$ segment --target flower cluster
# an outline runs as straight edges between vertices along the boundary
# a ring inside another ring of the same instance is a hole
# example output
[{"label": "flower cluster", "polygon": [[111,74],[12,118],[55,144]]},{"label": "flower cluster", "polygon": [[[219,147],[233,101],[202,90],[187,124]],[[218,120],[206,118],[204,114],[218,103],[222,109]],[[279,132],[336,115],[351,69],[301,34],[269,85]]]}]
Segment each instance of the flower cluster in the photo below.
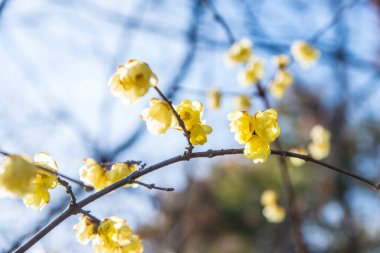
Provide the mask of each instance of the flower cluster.
[{"label": "flower cluster", "polygon": [[269,87],[269,89],[271,93],[274,97],[278,99],[282,98],[286,90],[293,82],[293,78],[289,72],[287,71],[287,67],[289,64],[289,58],[285,55],[280,55],[275,57],[274,57],[273,61],[278,69],[277,73],[275,74],[274,79],[270,82]]},{"label": "flower cluster", "polygon": [[262,193],[261,199],[261,203],[264,207],[262,212],[264,216],[267,220],[269,222],[275,223],[279,223],[283,221],[286,215],[285,209],[277,203],[278,201],[278,197],[275,191],[271,190],[267,190]]},{"label": "flower cluster", "polygon": [[146,63],[140,61],[134,60],[129,60],[127,64],[119,66],[116,73],[112,75],[110,79],[108,84],[110,88],[113,95],[119,98],[123,101],[127,103],[135,103],[143,96],[148,92],[149,88],[156,85],[158,81],[156,76],[149,67]]},{"label": "flower cluster", "polygon": [[322,126],[320,125],[316,125],[311,129],[310,133],[310,137],[312,141],[308,146],[308,149],[312,157],[319,160],[326,158],[329,155],[330,151],[330,141],[331,135],[329,131]]},{"label": "flower cluster", "polygon": [[[80,179],[86,184],[92,186],[97,190],[100,190],[126,177],[138,169],[134,163],[114,163],[109,169],[107,166],[103,166],[91,158],[84,159],[85,165],[79,169],[80,175]],[[135,187],[138,185],[132,184],[132,185],[128,184],[123,187],[127,187],[131,186]]]},{"label": "flower cluster", "polygon": [[274,141],[280,134],[280,128],[277,121],[277,112],[273,109],[269,109],[264,111],[258,111],[252,117],[247,111],[239,111],[233,112],[228,115],[228,120],[230,120],[230,131],[235,133],[235,140],[240,144],[245,145],[244,154],[248,158],[252,159],[254,163],[263,163],[267,158],[270,153],[270,143]]},{"label": "flower cluster", "polygon": [[[203,121],[201,120],[203,113],[203,106],[200,102],[196,101],[184,100],[174,108],[184,123],[186,130],[190,131],[190,140],[193,145],[204,145],[207,141],[207,135],[212,132],[212,128]],[[158,99],[154,99],[149,108],[145,109],[141,115],[143,120],[146,121],[147,127],[150,132],[157,134],[165,133],[168,128],[171,127],[179,130],[183,130],[174,116],[170,109],[169,105],[164,101]]]},{"label": "flower cluster", "polygon": [[90,218],[84,216],[80,218],[80,222],[73,227],[76,233],[77,240],[82,244],[86,244],[90,241],[92,241],[94,252],[99,253],[143,253],[143,248],[142,241],[138,235],[133,234],[131,227],[127,224],[125,220],[115,216],[109,217],[100,222],[99,221],[95,221]]},{"label": "flower cluster", "polygon": [[313,65],[316,62],[320,55],[320,52],[307,43],[306,42],[297,40],[292,44],[291,49],[291,53],[294,58],[296,62],[300,64],[302,68],[306,69]]},{"label": "flower cluster", "polygon": [[56,163],[52,157],[45,153],[36,153],[33,161],[29,157],[16,155],[8,155],[0,166],[0,190],[2,195],[11,196],[16,196],[22,198],[25,204],[34,208],[42,209],[50,200],[50,196],[49,189],[53,189],[57,186],[58,182],[56,175],[40,168],[44,168],[53,172],[58,170]]}]

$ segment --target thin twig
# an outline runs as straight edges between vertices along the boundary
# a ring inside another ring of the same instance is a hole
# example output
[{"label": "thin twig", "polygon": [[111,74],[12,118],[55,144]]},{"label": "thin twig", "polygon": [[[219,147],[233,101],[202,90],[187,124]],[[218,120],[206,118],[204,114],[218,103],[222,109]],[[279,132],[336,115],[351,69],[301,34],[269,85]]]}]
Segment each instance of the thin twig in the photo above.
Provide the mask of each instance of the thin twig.
[{"label": "thin twig", "polygon": [[59,177],[57,177],[57,179],[60,185],[66,188],[66,193],[70,196],[71,200],[70,202],[70,206],[75,206],[76,204],[76,198],[74,193],[73,192],[72,188],[67,181],[64,180]]},{"label": "thin twig", "polygon": [[154,182],[153,184],[148,184],[138,181],[133,181],[134,184],[137,184],[145,187],[149,189],[154,189],[164,191],[174,191],[174,188],[167,188],[155,186]]},{"label": "thin twig", "polygon": [[184,122],[181,118],[177,111],[175,109],[172,103],[172,101],[167,98],[156,85],[154,88],[164,101],[166,101],[174,114],[178,122],[178,123],[182,129],[187,140],[188,144],[186,155],[192,152],[193,148],[193,146],[190,139],[190,134],[191,134],[189,130],[187,130]]},{"label": "thin twig", "polygon": [[313,45],[330,29],[337,23],[345,11],[351,8],[361,0],[354,0],[350,2],[341,6],[335,13],[333,17],[328,23],[328,24],[323,27],[316,32],[315,32],[313,36],[311,36],[308,40],[311,45]]},{"label": "thin twig", "polygon": [[96,223],[100,223],[102,221],[90,213],[92,211],[88,211],[81,209],[80,210],[79,208],[78,213],[80,213],[88,217],[92,220],[96,222]]},{"label": "thin twig", "polygon": [[[210,150],[202,152],[194,152],[190,154],[176,156],[140,170],[134,172],[117,182],[91,195],[77,203],[76,206],[70,207],[64,211],[50,223],[34,235],[26,242],[13,252],[18,253],[25,252],[48,233],[66,219],[71,216],[79,212],[85,206],[115,190],[127,184],[133,184],[136,179],[145,175],[172,164],[197,158],[211,158],[219,156],[230,155],[243,154],[244,149],[222,149],[220,150]],[[309,162],[317,164],[325,168],[336,171],[352,178],[367,185],[369,185],[375,189],[379,190],[379,185],[369,180],[347,171],[314,159],[309,156],[291,152],[279,150],[271,150],[271,154],[285,157],[290,157],[299,158]]]}]

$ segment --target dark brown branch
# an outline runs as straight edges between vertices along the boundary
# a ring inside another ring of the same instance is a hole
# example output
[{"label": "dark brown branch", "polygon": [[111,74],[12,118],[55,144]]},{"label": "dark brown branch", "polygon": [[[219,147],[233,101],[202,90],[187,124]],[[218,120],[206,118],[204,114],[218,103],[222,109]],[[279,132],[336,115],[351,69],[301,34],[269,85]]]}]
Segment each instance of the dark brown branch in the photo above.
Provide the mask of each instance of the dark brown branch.
[{"label": "dark brown branch", "polygon": [[180,116],[175,109],[172,103],[172,101],[167,98],[156,85],[154,88],[163,100],[167,102],[172,111],[176,118],[179,124],[183,131],[188,143],[187,152],[185,153],[191,153],[194,147],[193,146],[190,140],[190,134],[191,134],[189,130],[187,130],[184,122],[181,118]]},{"label": "dark brown branch", "polygon": [[[50,223],[42,229],[20,247],[13,252],[20,253],[26,251],[53,229],[70,216],[79,212],[85,206],[91,203],[109,193],[127,184],[132,184],[138,178],[145,175],[172,164],[197,158],[211,158],[219,156],[230,155],[243,154],[244,149],[223,149],[219,150],[210,150],[202,152],[196,152],[186,155],[182,155],[176,156],[140,170],[134,172],[128,176],[117,182],[89,196],[76,204],[76,206],[70,207],[63,212]],[[310,156],[286,151],[276,150],[271,150],[271,154],[274,155],[298,158],[320,165],[324,167],[338,172],[371,186],[377,190],[379,185],[369,180],[344,170],[312,158]]]},{"label": "dark brown branch", "polygon": [[133,181],[134,184],[137,184],[145,187],[149,189],[154,189],[164,191],[174,191],[174,188],[167,188],[155,186],[154,182],[153,184],[148,184],[138,181]]}]

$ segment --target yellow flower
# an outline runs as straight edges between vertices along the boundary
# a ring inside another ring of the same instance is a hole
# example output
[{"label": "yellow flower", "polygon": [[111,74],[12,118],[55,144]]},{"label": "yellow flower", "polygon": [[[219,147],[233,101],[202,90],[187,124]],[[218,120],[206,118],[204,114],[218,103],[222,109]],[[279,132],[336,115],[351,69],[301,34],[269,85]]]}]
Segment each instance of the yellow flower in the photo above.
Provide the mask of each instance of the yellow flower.
[{"label": "yellow flower", "polygon": [[150,132],[156,134],[162,134],[166,132],[170,127],[172,125],[172,121],[173,113],[170,107],[167,102],[156,98],[152,98],[150,102],[150,107],[142,111],[141,115],[142,119],[147,122],[146,123],[147,127]]},{"label": "yellow flower", "polygon": [[274,205],[268,205],[264,207],[263,212],[264,217],[266,218],[268,222],[277,223],[279,223],[283,221],[286,215],[286,212],[284,208],[276,204]]},{"label": "yellow flower", "polygon": [[303,68],[307,68],[314,64],[319,57],[320,56],[320,52],[312,47],[312,46],[302,41],[296,41],[292,44],[291,49],[291,53],[294,58]]},{"label": "yellow flower", "polygon": [[35,185],[33,191],[28,193],[23,197],[23,201],[25,205],[31,207],[35,209],[43,209],[43,208],[50,200],[50,195],[47,189],[38,185]]},{"label": "yellow flower", "polygon": [[312,128],[310,135],[312,142],[309,144],[308,149],[312,157],[319,160],[326,158],[329,155],[330,151],[330,139],[331,135],[329,131],[322,126],[321,125],[317,125]]},{"label": "yellow flower", "polygon": [[112,75],[110,79],[108,84],[111,90],[112,94],[116,97],[121,98],[123,102],[130,103],[136,103],[140,98],[146,94],[151,86],[156,86],[158,81],[156,76],[149,67],[146,63],[135,60],[131,60],[125,65],[119,66],[116,73]]},{"label": "yellow flower", "polygon": [[[197,101],[184,100],[178,105],[175,108],[178,114],[183,121],[184,121],[186,129],[190,131],[196,124],[200,123],[201,118],[203,113],[203,107],[201,103]],[[176,122],[176,128],[180,128],[178,124],[178,122]]]},{"label": "yellow flower", "polygon": [[233,104],[234,109],[239,111],[243,111],[248,110],[251,106],[250,98],[249,97],[245,95],[241,95],[241,96],[234,97]]},{"label": "yellow flower", "polygon": [[220,107],[221,94],[219,90],[215,89],[212,89],[208,91],[207,98],[207,102],[209,107],[216,110],[217,109],[221,108]]},{"label": "yellow flower", "polygon": [[261,203],[263,206],[272,205],[277,203],[278,197],[275,191],[273,190],[266,190],[262,193],[261,198]]},{"label": "yellow flower", "polygon": [[18,155],[10,155],[5,158],[5,160],[0,166],[0,190],[4,192],[7,195],[22,197],[33,190],[33,181],[36,175],[37,171],[35,166],[30,162],[23,157]]},{"label": "yellow flower", "polygon": [[142,243],[140,239],[137,235],[133,235],[132,229],[128,226],[125,220],[117,217],[113,216],[103,220],[100,224],[98,229],[98,233],[97,237],[93,240],[93,248],[96,253],[121,252],[139,253],[143,252],[143,248]]},{"label": "yellow flower", "polygon": [[267,109],[269,110],[261,111],[257,112],[254,116],[255,132],[260,136],[270,143],[274,141],[280,134],[280,128],[277,121],[278,116],[277,115],[277,111],[273,109]]},{"label": "yellow flower", "polygon": [[289,65],[290,61],[288,56],[283,54],[279,55],[278,55],[274,57],[273,56],[273,61],[274,65],[281,69],[283,69],[287,67]]},{"label": "yellow flower", "polygon": [[[58,180],[57,175],[37,168],[37,173],[32,183],[34,188],[31,192],[27,193],[23,198],[24,204],[33,208],[41,210],[50,200],[50,194],[48,189],[54,189],[58,184]],[[33,159],[36,166],[44,168],[54,172],[58,171],[58,167],[56,162],[50,155],[46,153],[41,152],[35,154]]]},{"label": "yellow flower", "polygon": [[82,244],[86,244],[91,240],[95,239],[97,233],[97,229],[99,225],[89,218],[84,215],[80,217],[79,223],[75,224],[73,228],[74,228],[77,240]]},{"label": "yellow flower", "polygon": [[270,147],[268,141],[263,138],[257,135],[253,135],[249,142],[245,144],[244,153],[244,155],[248,158],[252,159],[254,163],[261,163],[265,162],[267,158],[270,153]]},{"label": "yellow flower", "polygon": [[80,175],[80,180],[84,182],[84,183],[92,186],[97,190],[99,190],[107,186],[107,180],[105,174],[105,169],[99,164],[94,160],[90,158],[86,158],[85,160],[84,158],[85,165],[83,166],[79,169]]},{"label": "yellow flower", "polygon": [[241,86],[246,87],[250,86],[256,83],[260,80],[261,80],[265,73],[264,68],[263,62],[257,59],[253,59],[255,60],[250,60],[247,64],[246,69],[239,74],[238,78],[241,85]]},{"label": "yellow flower", "polygon": [[[132,173],[137,170],[137,168],[135,164],[120,163],[116,163],[111,166],[110,170],[109,170],[105,172],[105,176],[107,181],[106,186],[110,185],[126,177]],[[128,184],[124,186],[127,187],[131,186],[132,185]],[[133,184],[133,186],[138,186],[134,184]]]},{"label": "yellow flower", "polygon": [[235,133],[234,137],[236,141],[240,144],[244,144],[248,142],[252,137],[255,129],[254,128],[254,121],[250,114],[248,112],[244,111],[234,111],[236,112],[229,113],[227,117],[229,121],[231,121],[230,125],[229,126],[231,132]]},{"label": "yellow flower", "polygon": [[234,43],[229,50],[226,57],[227,64],[232,65],[232,64],[249,62],[247,61],[251,58],[252,50],[252,44],[250,40],[246,38],[244,38],[239,41]]},{"label": "yellow flower", "polygon": [[191,129],[190,136],[190,140],[193,145],[202,145],[206,143],[207,141],[207,135],[211,133],[212,132],[212,128],[210,126],[203,124],[197,124]]},{"label": "yellow flower", "polygon": [[139,253],[143,252],[143,247],[142,242],[139,236],[134,234],[135,235],[132,235],[130,239],[131,241],[131,243],[125,246],[125,252],[132,253]]},{"label": "yellow flower", "polygon": [[[58,175],[39,169],[37,173],[37,175],[33,183],[36,185],[43,187],[47,189],[53,189],[58,185],[58,181],[57,176]],[[58,171],[58,167],[56,162],[50,155],[46,153],[40,152],[41,153],[36,153],[34,156],[34,164],[37,166],[45,168],[51,171],[57,172]]]},{"label": "yellow flower", "polygon": [[[291,157],[289,159],[292,164],[297,167],[302,166],[305,162],[305,160],[297,158]],[[306,152],[305,148],[299,147],[301,148],[293,148],[289,150],[291,152],[303,155],[308,155],[307,150]]]}]

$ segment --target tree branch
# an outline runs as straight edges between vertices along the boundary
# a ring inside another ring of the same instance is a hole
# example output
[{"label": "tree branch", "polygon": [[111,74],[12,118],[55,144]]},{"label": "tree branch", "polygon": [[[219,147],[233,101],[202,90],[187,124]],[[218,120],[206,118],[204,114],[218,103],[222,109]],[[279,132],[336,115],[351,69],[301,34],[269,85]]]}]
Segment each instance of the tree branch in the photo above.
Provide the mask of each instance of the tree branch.
[{"label": "tree branch", "polygon": [[[187,155],[182,155],[176,156],[140,170],[136,171],[119,181],[91,195],[77,203],[76,205],[68,208],[64,211],[50,223],[43,228],[17,249],[13,252],[17,253],[21,253],[26,251],[47,234],[67,218],[81,211],[82,208],[98,199],[119,188],[127,184],[133,184],[136,179],[145,175],[172,164],[197,158],[211,158],[219,156],[243,154],[244,149],[223,149],[219,150],[210,150],[202,152],[194,152]],[[302,159],[306,161],[320,165],[325,168],[333,170],[350,177],[358,181],[366,184],[378,190],[380,189],[379,185],[369,180],[347,171],[314,159],[307,155],[303,155],[287,151],[277,150],[271,150],[271,154],[283,157],[292,157]]]},{"label": "tree branch", "polygon": [[167,188],[155,186],[154,182],[153,184],[148,184],[138,181],[133,181],[133,184],[137,184],[145,187],[149,189],[154,189],[164,191],[174,191],[174,188]]}]

